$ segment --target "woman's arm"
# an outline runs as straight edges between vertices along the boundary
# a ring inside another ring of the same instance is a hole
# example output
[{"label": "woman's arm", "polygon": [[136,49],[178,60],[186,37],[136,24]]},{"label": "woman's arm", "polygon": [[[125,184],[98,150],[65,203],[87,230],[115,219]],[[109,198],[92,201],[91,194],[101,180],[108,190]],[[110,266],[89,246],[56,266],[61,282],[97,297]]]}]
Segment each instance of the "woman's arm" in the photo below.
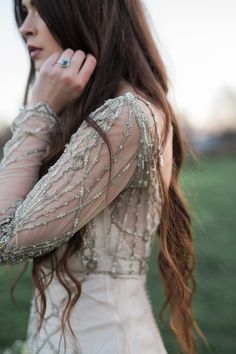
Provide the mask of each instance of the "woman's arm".
[{"label": "woman's arm", "polygon": [[[46,150],[49,136],[41,131],[40,136],[36,138],[38,143],[37,150],[30,150],[27,143],[22,144],[14,149],[14,155],[21,159],[21,168],[19,160],[7,165],[5,155],[0,171],[0,209],[10,208],[2,214],[2,223],[0,227],[0,262],[5,263],[18,263],[49,252],[68,240],[81,228],[105,208],[105,200],[109,174],[109,155],[107,145],[96,130],[84,121],[78,130],[72,136],[63,153],[56,163],[48,169],[48,173],[41,178],[31,191],[37,177],[39,162]],[[150,166],[152,136],[151,135],[150,123],[132,113],[132,108],[123,96],[114,100],[96,111],[92,117],[107,135],[112,147],[112,157],[113,165],[111,176],[112,182],[109,189],[108,198],[108,204],[122,191],[133,175],[136,167],[146,173],[148,164]],[[11,205],[12,201],[20,203],[15,207]],[[5,202],[10,194],[10,202]],[[27,150],[27,158],[23,158]],[[28,167],[24,167],[26,162]]]},{"label": "woman's arm", "polygon": [[46,103],[41,102],[35,105],[25,107],[21,109],[21,113],[16,117],[11,126],[12,136],[10,140],[6,143],[3,149],[3,158],[0,165],[0,223],[14,210],[15,204],[19,205],[38,180],[38,174],[42,159],[46,156],[50,143],[50,137],[51,131],[55,126],[59,124],[57,116]]}]

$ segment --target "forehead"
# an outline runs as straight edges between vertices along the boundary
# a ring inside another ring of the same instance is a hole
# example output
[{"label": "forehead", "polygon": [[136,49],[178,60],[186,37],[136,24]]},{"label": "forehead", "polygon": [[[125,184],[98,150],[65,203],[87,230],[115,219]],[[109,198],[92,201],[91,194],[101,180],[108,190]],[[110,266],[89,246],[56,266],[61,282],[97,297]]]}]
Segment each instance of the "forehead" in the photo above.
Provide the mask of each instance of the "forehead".
[{"label": "forehead", "polygon": [[33,1],[31,0],[23,0],[21,1],[22,5],[24,5],[28,7],[33,6]]}]

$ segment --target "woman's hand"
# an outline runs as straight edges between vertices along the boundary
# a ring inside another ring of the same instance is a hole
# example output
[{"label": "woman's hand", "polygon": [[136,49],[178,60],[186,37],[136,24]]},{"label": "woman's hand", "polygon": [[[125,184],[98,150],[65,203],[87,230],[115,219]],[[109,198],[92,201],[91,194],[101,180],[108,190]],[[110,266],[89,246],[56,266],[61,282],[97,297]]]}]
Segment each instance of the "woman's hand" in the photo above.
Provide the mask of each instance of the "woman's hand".
[{"label": "woman's hand", "polygon": [[[74,51],[71,49],[67,49],[61,53],[55,53],[48,58],[42,66],[39,72],[39,75],[34,84],[29,104],[34,104],[43,101],[47,102],[55,112],[59,113],[65,106],[80,96],[88,82],[97,64],[95,57],[89,54],[86,56],[84,52],[80,50]],[[72,62],[69,67],[63,68],[57,61],[60,59],[68,59]]]}]

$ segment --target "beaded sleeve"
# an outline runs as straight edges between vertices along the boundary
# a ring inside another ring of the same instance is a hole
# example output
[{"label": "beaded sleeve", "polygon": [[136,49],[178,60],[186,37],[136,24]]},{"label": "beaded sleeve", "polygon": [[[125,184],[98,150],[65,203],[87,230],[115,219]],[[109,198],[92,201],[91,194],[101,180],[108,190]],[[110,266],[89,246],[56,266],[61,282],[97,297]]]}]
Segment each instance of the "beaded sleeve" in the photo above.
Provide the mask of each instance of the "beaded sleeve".
[{"label": "beaded sleeve", "polygon": [[[43,158],[47,153],[50,137],[50,131],[58,124],[56,116],[41,106],[41,112],[34,109],[23,110],[13,123],[12,128],[13,136],[5,145],[3,158],[0,165],[0,262],[12,264],[22,262],[47,253],[69,240],[73,235],[106,207],[106,193],[109,181],[110,161],[107,145],[99,133],[85,121],[71,137],[62,155],[41,179],[37,181],[39,168]],[[112,156],[111,181],[107,198],[108,205],[131,181],[133,176],[138,178],[139,187],[147,187],[149,175],[148,171],[153,150],[153,138],[151,132],[150,121],[147,117],[132,109],[134,96],[127,94],[108,100],[94,112],[89,115],[106,134],[111,144]]]}]

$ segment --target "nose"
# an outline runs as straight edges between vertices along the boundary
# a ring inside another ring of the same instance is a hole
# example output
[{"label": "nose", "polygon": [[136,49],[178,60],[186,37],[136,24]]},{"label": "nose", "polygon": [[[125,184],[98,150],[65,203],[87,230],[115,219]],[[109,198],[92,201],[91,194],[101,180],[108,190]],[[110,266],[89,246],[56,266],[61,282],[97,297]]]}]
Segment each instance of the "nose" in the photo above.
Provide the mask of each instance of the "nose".
[{"label": "nose", "polygon": [[19,29],[20,34],[26,39],[30,36],[35,35],[37,31],[32,20],[33,19],[29,17],[31,16],[27,16],[23,23],[22,24]]}]

